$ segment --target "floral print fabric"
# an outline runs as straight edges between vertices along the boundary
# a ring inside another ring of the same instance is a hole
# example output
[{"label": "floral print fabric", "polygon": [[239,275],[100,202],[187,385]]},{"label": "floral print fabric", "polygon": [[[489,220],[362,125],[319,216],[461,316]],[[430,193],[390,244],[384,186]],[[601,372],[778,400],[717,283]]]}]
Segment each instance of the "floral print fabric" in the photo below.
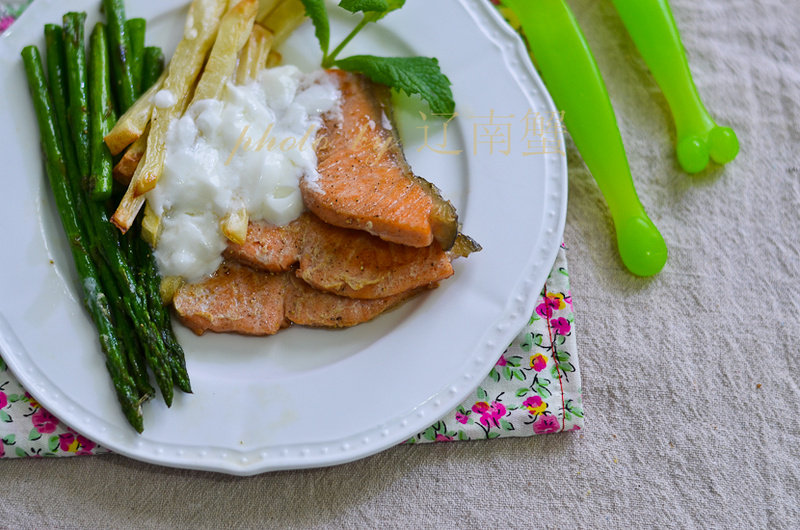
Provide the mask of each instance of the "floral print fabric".
[{"label": "floral print fabric", "polygon": [[31,0],[24,0],[20,1],[14,1],[10,2],[0,1],[0,33],[4,32],[21,14],[28,5],[30,4]]},{"label": "floral print fabric", "polygon": [[[473,394],[453,411],[424,431],[409,439],[405,443],[443,442],[541,434],[580,430],[583,425],[580,376],[576,348],[573,311],[564,245],[544,286],[528,323],[498,360],[490,372]],[[101,454],[109,451],[74,431],[41,406],[23,388],[0,357],[0,458],[67,456]],[[0,2],[0,33],[7,29],[31,1]],[[492,0],[515,28],[519,26],[508,11],[496,0]]]},{"label": "floral print fabric", "polygon": [[4,361],[0,357],[0,458],[27,457],[41,457],[87,455],[104,453],[108,451],[66,426],[48,411],[39,405],[33,397],[25,391],[7,367]]},{"label": "floral print fabric", "polygon": [[423,432],[407,440],[407,444],[426,442],[485,439],[512,436],[522,436],[580,430],[583,426],[583,414],[580,377],[575,338],[574,319],[565,252],[562,246],[528,323],[498,360],[490,372],[473,394],[453,411]]}]

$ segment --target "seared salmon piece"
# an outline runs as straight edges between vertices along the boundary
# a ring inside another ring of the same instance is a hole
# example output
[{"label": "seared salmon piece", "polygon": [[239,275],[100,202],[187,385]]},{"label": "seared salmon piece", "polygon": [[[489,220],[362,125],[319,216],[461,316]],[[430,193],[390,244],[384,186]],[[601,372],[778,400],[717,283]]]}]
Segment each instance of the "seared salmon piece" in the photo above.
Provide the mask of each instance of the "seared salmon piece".
[{"label": "seared salmon piece", "polygon": [[396,295],[435,283],[453,275],[454,271],[449,258],[436,240],[426,247],[412,247],[384,241],[363,231],[344,229],[327,224],[309,214],[303,240],[303,250],[296,275],[315,288],[344,296],[365,299],[383,298]]},{"label": "seared salmon piece", "polygon": [[423,289],[418,289],[379,299],[363,300],[344,297],[316,290],[295,276],[288,275],[290,285],[287,291],[285,302],[285,314],[288,319],[297,324],[314,327],[323,327],[340,328],[353,326],[371,320],[380,314],[408,299]]},{"label": "seared salmon piece", "polygon": [[406,160],[392,120],[389,88],[375,84],[362,75],[331,69],[329,74],[339,86],[342,95],[341,116],[327,117],[317,136],[318,178],[301,179],[301,190],[306,206],[324,221],[340,227],[364,230],[387,241],[415,247],[428,247],[435,239],[446,251],[452,246],[458,232],[458,220],[454,207],[442,198],[437,188],[412,172]]},{"label": "seared salmon piece", "polygon": [[271,335],[288,326],[292,322],[306,326],[339,328],[352,326],[371,320],[380,314],[413,296],[424,289],[416,289],[385,298],[365,300],[344,297],[316,290],[289,272],[275,274],[257,270],[232,262],[225,262],[211,278],[198,283],[185,285],[178,290],[173,303],[180,320],[197,334],[202,335],[205,331],[224,332],[235,332],[250,335]]},{"label": "seared salmon piece", "polygon": [[207,330],[218,332],[235,332],[248,335],[271,335],[288,326],[290,322],[285,318],[284,303],[287,284],[285,274],[273,274],[257,271],[236,263],[224,262],[212,277],[201,282],[185,285],[178,290],[173,301],[174,308],[183,323],[198,335],[202,335]]},{"label": "seared salmon piece", "polygon": [[257,269],[261,269],[273,272],[281,272],[287,270],[298,261],[302,252],[302,217],[285,226],[275,226],[263,221],[249,222],[245,242],[241,244],[230,242],[223,256],[230,260],[234,260]]},{"label": "seared salmon piece", "polygon": [[288,270],[295,262],[299,262],[296,274],[314,288],[344,296],[363,299],[385,298],[434,283],[451,276],[454,272],[448,256],[436,241],[427,247],[418,248],[387,242],[364,231],[341,228],[323,222],[313,214],[307,213],[286,226],[278,227],[256,222],[250,223],[246,241],[240,245],[230,243],[225,254],[226,258],[269,271]]}]

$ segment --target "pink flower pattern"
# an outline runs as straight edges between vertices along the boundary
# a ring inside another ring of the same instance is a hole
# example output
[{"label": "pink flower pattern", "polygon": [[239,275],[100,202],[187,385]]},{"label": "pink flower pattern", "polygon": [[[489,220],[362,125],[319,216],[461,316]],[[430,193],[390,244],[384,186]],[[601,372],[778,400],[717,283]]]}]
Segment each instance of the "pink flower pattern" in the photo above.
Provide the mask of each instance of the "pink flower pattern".
[{"label": "pink flower pattern", "polygon": [[10,16],[7,16],[0,18],[0,32],[2,32],[6,30],[15,21],[14,17]]},{"label": "pink flower pattern", "polygon": [[59,422],[57,418],[44,408],[38,408],[32,416],[32,420],[34,427],[39,433],[46,434],[53,433],[56,429]]},{"label": "pink flower pattern", "polygon": [[490,404],[486,402],[477,402],[472,406],[472,411],[481,415],[479,422],[486,427],[499,427],[499,421],[506,413],[506,408],[503,404],[496,401],[494,401]]},{"label": "pink flower pattern", "polygon": [[527,398],[521,405],[526,408],[530,414],[535,415],[539,415],[547,409],[547,403],[543,401],[541,397],[537,395]]},{"label": "pink flower pattern", "polygon": [[68,431],[59,435],[59,447],[62,451],[75,453],[77,455],[93,454],[92,451],[97,445],[83,436],[68,428]]},{"label": "pink flower pattern", "polygon": [[542,415],[533,424],[533,429],[534,433],[539,434],[551,433],[558,432],[561,427],[558,420],[555,416]]},{"label": "pink flower pattern", "polygon": [[547,358],[543,353],[538,353],[531,356],[530,359],[530,367],[537,372],[540,372],[546,368],[547,364]]},{"label": "pink flower pattern", "polygon": [[566,335],[570,333],[571,327],[570,321],[563,317],[553,318],[550,322],[553,331],[561,335]]},{"label": "pink flower pattern", "polygon": [[9,28],[12,24],[22,13],[31,1],[32,0],[3,0],[5,1],[0,3],[0,34]]}]

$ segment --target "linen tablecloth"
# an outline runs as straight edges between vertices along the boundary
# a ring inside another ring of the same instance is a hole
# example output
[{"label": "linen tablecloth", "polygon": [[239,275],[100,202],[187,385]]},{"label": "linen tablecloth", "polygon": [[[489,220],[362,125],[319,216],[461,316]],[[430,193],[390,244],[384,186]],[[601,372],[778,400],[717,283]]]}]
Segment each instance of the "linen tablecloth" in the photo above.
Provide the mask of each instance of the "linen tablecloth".
[{"label": "linen tablecloth", "polygon": [[575,148],[568,143],[569,207],[564,238],[569,244],[570,282],[576,310],[587,427],[575,435],[503,439],[486,442],[432,444],[424,448],[401,446],[351,464],[323,469],[270,474],[244,479],[144,465],[119,456],[32,461],[20,459],[0,462],[0,524],[18,528],[367,528],[529,528],[533,526],[576,528],[758,528],[795,529],[800,518],[800,332],[800,55],[800,12],[795,1],[670,0],[700,95],[713,115],[736,130],[743,148],[734,163],[689,176],[680,170],[674,156],[674,128],[667,103],[628,36],[610,0],[567,0],[590,43],[609,89],[640,198],[664,236],[670,252],[665,269],[653,279],[631,277],[618,258],[613,226],[601,195]]}]

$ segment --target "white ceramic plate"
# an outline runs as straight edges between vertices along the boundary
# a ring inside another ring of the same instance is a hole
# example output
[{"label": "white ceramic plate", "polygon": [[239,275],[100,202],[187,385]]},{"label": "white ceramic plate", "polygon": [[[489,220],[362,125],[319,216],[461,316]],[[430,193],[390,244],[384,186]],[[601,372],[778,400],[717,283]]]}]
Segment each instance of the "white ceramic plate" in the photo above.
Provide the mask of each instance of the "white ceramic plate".
[{"label": "white ceramic plate", "polygon": [[[456,263],[456,275],[441,287],[372,322],[348,330],[334,331],[293,328],[268,339],[209,334],[199,339],[178,325],[195,394],[178,394],[170,410],[158,399],[145,405],[145,432],[139,436],[129,427],[118,408],[92,324],[79,299],[77,281],[42,170],[37,128],[19,53],[24,44],[38,44],[43,50],[42,25],[59,21],[66,10],[87,10],[90,24],[99,18],[99,1],[37,0],[0,40],[0,108],[0,154],[4,203],[0,211],[0,349],[9,366],[34,397],[70,426],[116,452],[151,463],[248,475],[271,470],[331,465],[357,459],[395,445],[427,427],[460,403],[479,383],[528,317],[558,249],[565,219],[567,192],[566,161],[563,155],[525,156],[523,116],[530,110],[547,116],[556,109],[529,63],[522,43],[485,0],[409,0],[405,7],[364,32],[343,55],[362,53],[436,56],[453,83],[459,117],[449,125],[447,149],[464,149],[460,156],[437,154],[423,147],[423,121],[408,100],[399,113],[399,125],[413,169],[440,186],[460,211],[464,231],[483,244],[483,251]],[[148,18],[148,42],[161,45],[169,57],[181,33],[187,6],[186,0],[144,0],[128,3],[128,15]],[[285,44],[284,61],[312,67],[320,58],[309,22]],[[488,144],[472,144],[492,110],[501,130],[511,131],[511,154],[490,153]],[[429,145],[442,144],[442,123],[429,120]],[[334,43],[350,21],[338,15],[333,20]]]}]

